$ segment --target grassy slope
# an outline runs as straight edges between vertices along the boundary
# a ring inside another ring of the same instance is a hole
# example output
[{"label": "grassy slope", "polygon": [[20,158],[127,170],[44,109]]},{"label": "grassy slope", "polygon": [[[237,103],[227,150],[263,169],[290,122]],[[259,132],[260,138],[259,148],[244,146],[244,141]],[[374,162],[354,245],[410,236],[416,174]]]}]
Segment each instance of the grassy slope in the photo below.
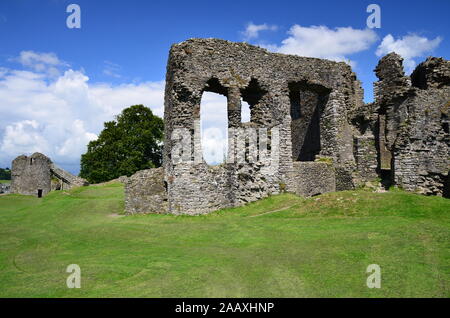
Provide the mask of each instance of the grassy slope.
[{"label": "grassy slope", "polygon": [[[392,297],[450,297],[450,287],[450,200],[434,197],[427,197],[396,191],[376,194],[360,190],[327,194],[306,200],[289,194],[275,196],[239,208],[223,210],[206,216],[197,217],[161,215],[116,216],[123,211],[123,189],[121,185],[112,184],[104,186],[80,188],[69,192],[54,192],[43,199],[14,195],[0,196],[0,297],[125,297],[129,296],[162,297]],[[382,271],[382,289],[368,289],[366,285],[366,267],[373,263],[380,264]],[[64,269],[73,262],[81,266],[82,289],[68,289],[65,282],[68,275]]]}]

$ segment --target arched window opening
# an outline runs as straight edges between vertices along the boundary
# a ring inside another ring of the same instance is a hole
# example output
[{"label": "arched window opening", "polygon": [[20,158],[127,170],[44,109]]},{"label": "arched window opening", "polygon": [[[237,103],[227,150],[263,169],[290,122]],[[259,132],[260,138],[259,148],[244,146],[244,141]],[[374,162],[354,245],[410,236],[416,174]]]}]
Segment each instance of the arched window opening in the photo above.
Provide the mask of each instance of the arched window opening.
[{"label": "arched window opening", "polygon": [[241,122],[243,123],[250,122],[251,118],[251,114],[250,105],[241,98]]},{"label": "arched window opening", "polygon": [[261,88],[257,79],[252,78],[248,85],[245,89],[241,89],[242,102],[241,111],[241,122],[258,122],[257,117],[263,114],[264,110],[259,109],[258,105],[260,101],[264,96],[268,92]]},{"label": "arched window opening", "polygon": [[210,165],[218,165],[225,162],[228,145],[228,123],[227,102],[226,91],[218,82],[210,81],[209,84],[202,95],[200,107],[200,117],[201,139],[202,153],[204,161]]}]

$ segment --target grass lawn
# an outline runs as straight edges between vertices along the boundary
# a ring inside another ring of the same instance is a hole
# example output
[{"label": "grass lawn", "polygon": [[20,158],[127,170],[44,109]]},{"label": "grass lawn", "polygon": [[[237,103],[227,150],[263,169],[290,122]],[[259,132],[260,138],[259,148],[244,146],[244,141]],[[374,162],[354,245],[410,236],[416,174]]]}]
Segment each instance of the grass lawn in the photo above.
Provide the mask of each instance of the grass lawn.
[{"label": "grass lawn", "polygon": [[[362,190],[331,193],[307,199],[288,194],[275,196],[238,208],[224,210],[204,216],[140,215],[123,217],[123,187],[117,184],[79,188],[68,192],[53,192],[42,199],[12,194],[0,197],[0,297],[422,297],[450,297],[450,200],[437,197],[425,197],[396,190],[385,193],[374,193]],[[66,266],[75,263],[81,267],[81,289],[66,288]],[[366,285],[368,264],[379,264],[381,268],[381,289],[369,289]]]},{"label": "grass lawn", "polygon": [[7,183],[11,183],[11,180],[0,180],[0,183],[4,183],[2,184]]}]

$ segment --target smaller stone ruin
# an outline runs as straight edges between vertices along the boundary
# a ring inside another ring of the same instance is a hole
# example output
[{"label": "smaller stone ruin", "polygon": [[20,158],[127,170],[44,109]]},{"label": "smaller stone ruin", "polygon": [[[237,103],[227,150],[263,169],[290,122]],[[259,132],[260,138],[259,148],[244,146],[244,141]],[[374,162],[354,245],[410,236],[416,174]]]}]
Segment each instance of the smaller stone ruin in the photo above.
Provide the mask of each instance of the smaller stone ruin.
[{"label": "smaller stone ruin", "polygon": [[11,177],[11,193],[14,193],[42,197],[46,195],[51,191],[58,190],[66,190],[76,187],[88,185],[87,181],[68,172],[58,167],[46,156],[40,153],[34,153],[33,155],[29,156],[22,155],[14,159],[12,163]]}]

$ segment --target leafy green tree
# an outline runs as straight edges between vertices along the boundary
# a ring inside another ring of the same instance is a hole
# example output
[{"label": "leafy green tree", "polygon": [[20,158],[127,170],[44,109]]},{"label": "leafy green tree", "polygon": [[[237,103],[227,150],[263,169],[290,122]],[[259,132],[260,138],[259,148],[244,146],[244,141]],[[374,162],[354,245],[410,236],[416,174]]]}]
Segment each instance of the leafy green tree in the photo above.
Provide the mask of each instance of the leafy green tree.
[{"label": "leafy green tree", "polygon": [[9,168],[5,168],[5,169],[0,168],[0,180],[11,180],[11,172]]},{"label": "leafy green tree", "polygon": [[104,123],[104,128],[97,140],[89,142],[87,152],[81,156],[81,163],[80,176],[86,179],[91,183],[97,183],[111,180],[124,175],[130,176],[140,170],[161,166],[162,160],[162,147],[164,123],[161,118],[153,114],[150,109],[142,105],[135,105],[124,109],[120,115],[116,116],[116,120]]}]

